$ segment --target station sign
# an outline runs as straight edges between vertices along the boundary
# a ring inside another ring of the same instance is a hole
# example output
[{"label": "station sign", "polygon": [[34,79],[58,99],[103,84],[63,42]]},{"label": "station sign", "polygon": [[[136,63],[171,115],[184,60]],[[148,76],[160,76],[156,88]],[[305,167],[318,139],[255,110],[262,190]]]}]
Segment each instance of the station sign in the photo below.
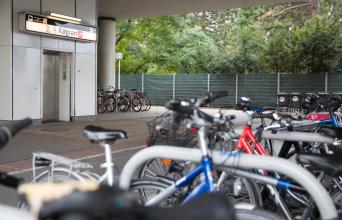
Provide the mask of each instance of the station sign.
[{"label": "station sign", "polygon": [[97,40],[97,28],[92,26],[76,23],[69,21],[51,17],[52,16],[39,15],[28,13],[24,13],[21,20],[24,21],[21,25],[21,29],[26,32],[63,38],[75,40],[93,42]]}]

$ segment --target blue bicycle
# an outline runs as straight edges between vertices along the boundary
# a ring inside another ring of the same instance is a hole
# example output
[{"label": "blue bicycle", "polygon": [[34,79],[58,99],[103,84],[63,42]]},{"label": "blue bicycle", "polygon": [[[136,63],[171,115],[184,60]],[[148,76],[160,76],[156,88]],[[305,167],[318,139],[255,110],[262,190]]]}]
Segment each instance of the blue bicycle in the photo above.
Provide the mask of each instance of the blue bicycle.
[{"label": "blue bicycle", "polygon": [[[201,150],[202,160],[198,164],[162,159],[155,159],[145,164],[145,174],[143,178],[131,183],[131,188],[138,191],[140,202],[146,205],[156,205],[166,207],[172,206],[179,203],[184,204],[207,192],[215,192],[219,191],[223,193],[231,199],[237,204],[242,204],[257,207],[262,207],[262,198],[257,184],[254,180],[246,178],[241,178],[234,175],[229,175],[224,171],[219,171],[213,167],[211,158],[208,154],[208,145],[213,146],[212,142],[207,140],[210,133],[222,130],[225,135],[234,131],[231,120],[235,118],[234,116],[223,116],[223,114],[212,116],[200,111],[198,107],[225,95],[227,93],[215,93],[210,93],[206,97],[198,99],[192,107],[184,106],[184,101],[172,101],[167,104],[167,108],[174,112],[173,119],[175,123],[180,121],[185,118],[189,119],[191,127],[197,128],[197,136],[198,146]],[[238,153],[230,153],[232,157],[238,155]],[[239,190],[234,190],[235,184]],[[223,142],[227,142],[226,138]],[[221,150],[226,151],[226,149]]]}]

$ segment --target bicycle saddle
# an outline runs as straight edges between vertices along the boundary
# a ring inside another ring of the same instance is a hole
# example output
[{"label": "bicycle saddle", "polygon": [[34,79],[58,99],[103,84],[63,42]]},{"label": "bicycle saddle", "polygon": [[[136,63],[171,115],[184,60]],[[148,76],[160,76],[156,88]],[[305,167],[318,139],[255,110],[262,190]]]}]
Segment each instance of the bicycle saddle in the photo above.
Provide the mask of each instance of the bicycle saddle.
[{"label": "bicycle saddle", "polygon": [[324,127],[319,130],[319,131],[328,136],[335,138],[342,139],[342,128],[325,127]]},{"label": "bicycle saddle", "polygon": [[132,193],[128,193],[112,187],[102,185],[97,191],[87,192],[74,191],[62,198],[57,200],[53,200],[43,203],[38,215],[39,220],[64,220],[68,219],[87,220],[133,220],[137,219],[142,220],[175,220],[188,220],[193,219],[202,220],[222,220],[224,219],[235,220],[235,213],[233,207],[229,201],[224,195],[214,194],[207,194],[183,206],[179,206],[171,208],[143,207],[137,204],[135,198]]},{"label": "bicycle saddle", "polygon": [[330,176],[338,176],[342,175],[342,163],[341,159],[342,157],[342,153],[329,154],[325,155],[308,153],[297,154],[297,160],[300,162],[304,163],[308,163],[314,166],[315,167],[320,169]]},{"label": "bicycle saddle", "polygon": [[84,128],[83,133],[84,137],[91,141],[92,142],[96,143],[103,142],[111,143],[118,139],[126,139],[127,137],[127,135],[125,131],[121,130],[117,130],[107,129],[100,127],[89,125]]}]

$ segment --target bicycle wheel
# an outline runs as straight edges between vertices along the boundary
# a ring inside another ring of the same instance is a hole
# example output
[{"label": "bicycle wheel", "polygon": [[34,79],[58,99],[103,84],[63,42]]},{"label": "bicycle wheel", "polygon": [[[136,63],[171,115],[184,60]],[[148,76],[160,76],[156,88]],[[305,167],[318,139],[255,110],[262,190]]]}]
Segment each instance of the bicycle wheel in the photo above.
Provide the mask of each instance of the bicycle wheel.
[{"label": "bicycle wheel", "polygon": [[[53,176],[50,171],[50,170],[45,171],[38,176],[34,181],[33,183],[35,184],[38,183],[45,183],[49,182],[53,183],[57,183],[75,180],[76,181],[84,181],[84,178],[80,175],[66,169],[62,169],[56,168],[53,173]],[[26,201],[22,199],[20,199],[18,203],[18,208],[22,210],[28,210],[28,205]]]},{"label": "bicycle wheel", "polygon": [[117,107],[120,112],[126,112],[128,110],[129,106],[129,102],[126,97],[119,97],[117,100]]},{"label": "bicycle wheel", "polygon": [[131,99],[131,103],[133,111],[137,112],[141,111],[142,107],[142,103],[138,97],[134,97]]},{"label": "bicycle wheel", "polygon": [[[259,188],[257,183],[253,180],[245,178],[238,177],[233,175],[228,175],[228,176],[220,187],[219,190],[227,196],[229,197],[233,204],[247,204],[251,205],[255,207],[262,207],[263,203],[262,196]],[[234,194],[234,188],[237,181],[240,181],[240,185],[241,189],[237,195]]]},{"label": "bicycle wheel", "polygon": [[146,101],[146,106],[145,111],[146,111],[150,110],[151,106],[151,103],[149,98],[145,96],[143,97]]},{"label": "bicycle wheel", "polygon": [[189,162],[177,161],[166,159],[152,159],[154,160],[147,161],[141,168],[139,172],[139,178],[146,179],[156,180],[160,177],[165,177],[174,181],[175,181],[182,177],[185,173],[189,171],[191,167],[191,163]]},{"label": "bicycle wheel", "polygon": [[[130,191],[133,192],[139,204],[144,205],[146,204],[146,202],[153,198],[168,187],[169,186],[165,183],[158,181],[146,180],[142,179],[138,179],[138,180],[133,181],[130,186]],[[159,207],[171,207],[178,203],[177,198],[178,197],[172,196],[171,197],[166,199],[157,205]]]},{"label": "bicycle wheel", "polygon": [[115,109],[115,99],[111,97],[107,99],[106,100],[106,111],[109,112],[113,112]]},{"label": "bicycle wheel", "polygon": [[98,96],[97,99],[97,112],[100,113],[104,113],[106,110],[106,108],[104,104],[103,97]]}]

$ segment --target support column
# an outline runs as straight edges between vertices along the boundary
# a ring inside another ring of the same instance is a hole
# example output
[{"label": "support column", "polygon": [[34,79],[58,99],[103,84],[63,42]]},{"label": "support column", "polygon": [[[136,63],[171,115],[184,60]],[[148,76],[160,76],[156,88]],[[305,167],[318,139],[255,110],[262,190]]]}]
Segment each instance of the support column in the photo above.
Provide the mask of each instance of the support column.
[{"label": "support column", "polygon": [[98,24],[99,25],[98,44],[98,78],[97,80],[98,88],[106,89],[110,86],[116,87],[115,76],[115,45],[116,39],[115,22],[115,18],[101,17],[100,16]]}]

